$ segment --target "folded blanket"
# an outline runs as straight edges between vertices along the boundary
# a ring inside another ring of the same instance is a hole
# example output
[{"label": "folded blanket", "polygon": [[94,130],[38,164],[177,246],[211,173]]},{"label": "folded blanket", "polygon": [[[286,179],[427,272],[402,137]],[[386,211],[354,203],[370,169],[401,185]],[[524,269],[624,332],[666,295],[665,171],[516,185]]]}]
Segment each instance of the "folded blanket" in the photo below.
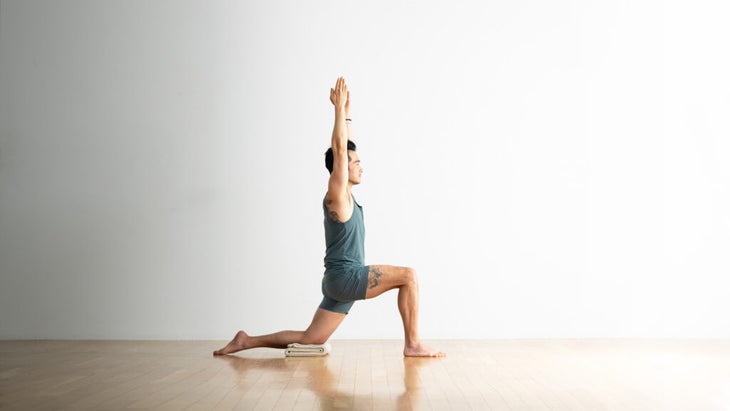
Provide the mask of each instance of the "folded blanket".
[{"label": "folded blanket", "polygon": [[321,344],[309,344],[311,345],[303,344],[293,343],[289,344],[285,350],[285,356],[289,357],[292,356],[323,356],[327,355],[331,351],[331,347],[329,343]]}]

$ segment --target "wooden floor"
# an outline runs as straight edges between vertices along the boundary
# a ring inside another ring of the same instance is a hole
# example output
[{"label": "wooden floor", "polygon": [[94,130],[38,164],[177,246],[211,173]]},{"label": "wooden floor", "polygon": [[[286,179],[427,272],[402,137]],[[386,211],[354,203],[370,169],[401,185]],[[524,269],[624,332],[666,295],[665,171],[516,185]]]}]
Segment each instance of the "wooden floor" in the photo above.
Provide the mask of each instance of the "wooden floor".
[{"label": "wooden floor", "polygon": [[74,409],[111,410],[115,409],[224,410],[228,409],[263,410],[399,409],[432,410],[730,410],[730,340],[581,340],[463,340],[429,341],[432,345],[448,353],[444,359],[403,359],[401,341],[353,340],[331,340],[333,352],[322,358],[284,358],[282,350],[258,349],[218,358],[210,354],[225,341],[0,341],[0,409]]}]

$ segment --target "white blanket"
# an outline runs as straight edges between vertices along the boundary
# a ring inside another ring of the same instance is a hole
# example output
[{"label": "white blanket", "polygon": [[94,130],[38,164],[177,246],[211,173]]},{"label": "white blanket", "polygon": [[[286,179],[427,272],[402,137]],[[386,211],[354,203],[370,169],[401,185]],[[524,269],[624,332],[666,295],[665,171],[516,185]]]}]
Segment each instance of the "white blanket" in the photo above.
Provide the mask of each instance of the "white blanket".
[{"label": "white blanket", "polygon": [[285,350],[285,356],[289,357],[292,356],[325,356],[331,351],[331,347],[329,343],[321,344],[309,344],[311,345],[303,344],[293,343],[289,344]]}]

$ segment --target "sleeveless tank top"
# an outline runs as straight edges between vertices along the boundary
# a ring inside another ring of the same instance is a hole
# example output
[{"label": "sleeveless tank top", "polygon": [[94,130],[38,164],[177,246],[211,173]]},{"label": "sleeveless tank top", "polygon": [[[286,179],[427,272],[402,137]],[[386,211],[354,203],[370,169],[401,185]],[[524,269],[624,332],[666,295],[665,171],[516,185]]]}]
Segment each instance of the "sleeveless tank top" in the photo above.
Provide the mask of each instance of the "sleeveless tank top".
[{"label": "sleeveless tank top", "polygon": [[329,218],[327,208],[323,200],[324,216],[324,223],[326,246],[326,254],[324,260],[326,269],[339,269],[343,268],[364,266],[364,239],[365,233],[364,220],[362,208],[355,200],[354,196],[351,196],[354,204],[352,216],[345,223],[333,221]]}]

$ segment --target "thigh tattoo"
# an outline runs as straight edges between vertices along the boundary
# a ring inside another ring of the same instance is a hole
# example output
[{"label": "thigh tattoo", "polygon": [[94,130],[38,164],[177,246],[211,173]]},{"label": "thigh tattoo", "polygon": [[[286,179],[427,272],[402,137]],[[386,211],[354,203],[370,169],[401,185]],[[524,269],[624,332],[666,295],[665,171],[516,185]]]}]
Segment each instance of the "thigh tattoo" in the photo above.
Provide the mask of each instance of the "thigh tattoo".
[{"label": "thigh tattoo", "polygon": [[369,274],[368,283],[368,288],[372,289],[378,285],[380,281],[380,276],[381,278],[382,274],[379,268],[375,267],[371,267]]}]

